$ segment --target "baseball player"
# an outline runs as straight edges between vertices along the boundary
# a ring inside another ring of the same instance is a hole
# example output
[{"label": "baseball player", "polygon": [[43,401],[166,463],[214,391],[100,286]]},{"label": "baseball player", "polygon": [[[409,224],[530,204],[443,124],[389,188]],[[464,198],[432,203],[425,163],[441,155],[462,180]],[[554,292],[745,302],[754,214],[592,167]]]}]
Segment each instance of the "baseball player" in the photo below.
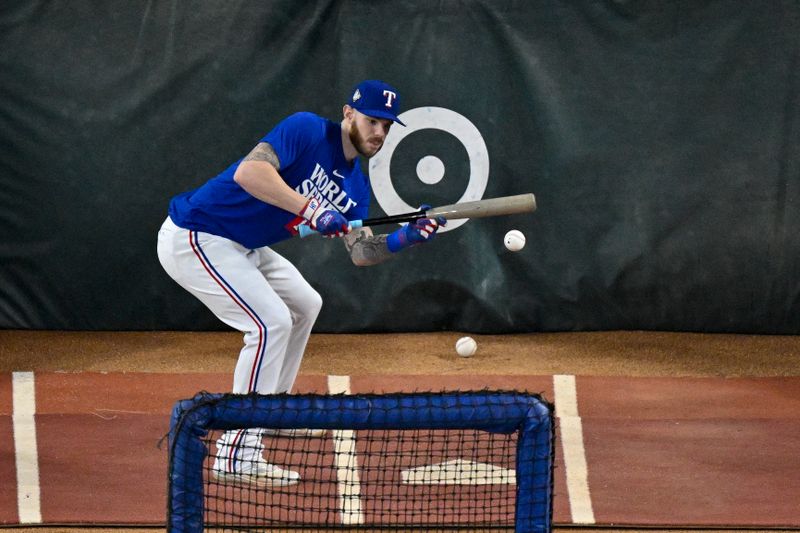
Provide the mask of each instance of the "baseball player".
[{"label": "baseball player", "polygon": [[[342,121],[335,122],[305,111],[283,119],[246,156],[200,187],[173,197],[170,203],[168,214],[158,234],[158,257],[164,269],[179,284],[207,306],[221,321],[244,333],[244,342],[234,371],[233,393],[288,393],[293,387],[307,342],[322,305],[321,297],[289,261],[269,247],[296,234],[298,225],[307,224],[326,237],[341,237],[355,265],[364,266],[379,264],[406,248],[432,240],[445,219],[422,219],[408,224],[388,235],[374,235],[368,227],[351,230],[347,221],[367,218],[370,199],[370,182],[362,172],[359,157],[369,158],[378,153],[393,122],[399,124],[400,98],[397,90],[383,81],[365,80],[356,86],[343,110]],[[267,463],[262,457],[264,429],[226,431],[218,440],[214,473],[218,479],[267,485],[289,485],[299,481],[299,473]],[[283,435],[322,436],[321,429],[271,431]]]}]

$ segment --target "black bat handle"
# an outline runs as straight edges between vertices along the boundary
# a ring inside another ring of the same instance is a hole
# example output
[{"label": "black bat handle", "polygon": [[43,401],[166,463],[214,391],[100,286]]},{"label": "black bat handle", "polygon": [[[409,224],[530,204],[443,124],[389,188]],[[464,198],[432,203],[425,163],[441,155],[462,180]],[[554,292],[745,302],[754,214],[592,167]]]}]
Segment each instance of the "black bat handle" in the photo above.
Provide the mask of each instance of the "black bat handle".
[{"label": "black bat handle", "polygon": [[363,219],[361,225],[364,226],[372,226],[390,224],[395,223],[408,222],[426,217],[426,210],[421,210],[413,212],[388,216]]}]

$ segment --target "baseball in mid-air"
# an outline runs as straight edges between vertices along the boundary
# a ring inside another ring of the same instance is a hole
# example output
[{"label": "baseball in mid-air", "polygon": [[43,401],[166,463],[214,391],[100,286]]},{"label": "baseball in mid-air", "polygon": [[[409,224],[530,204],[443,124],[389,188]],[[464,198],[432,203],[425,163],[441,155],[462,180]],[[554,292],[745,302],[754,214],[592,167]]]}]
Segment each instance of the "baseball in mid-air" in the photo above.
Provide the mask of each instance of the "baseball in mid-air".
[{"label": "baseball in mid-air", "polygon": [[477,343],[472,337],[467,336],[459,338],[455,345],[458,355],[462,357],[470,357],[476,353],[477,347]]},{"label": "baseball in mid-air", "polygon": [[514,229],[507,232],[504,238],[504,243],[506,248],[512,252],[516,252],[520,250],[525,246],[526,240],[524,234],[518,230]]}]

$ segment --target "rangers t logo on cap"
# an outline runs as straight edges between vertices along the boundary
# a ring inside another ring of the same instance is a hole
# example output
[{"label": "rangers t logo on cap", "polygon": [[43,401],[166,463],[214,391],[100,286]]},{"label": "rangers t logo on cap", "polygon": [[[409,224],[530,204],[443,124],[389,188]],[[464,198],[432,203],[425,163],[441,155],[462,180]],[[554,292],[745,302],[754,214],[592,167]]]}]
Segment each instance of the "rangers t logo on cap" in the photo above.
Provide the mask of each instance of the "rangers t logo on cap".
[{"label": "rangers t logo on cap", "polygon": [[383,90],[383,94],[386,98],[386,102],[385,106],[389,108],[392,108],[393,102],[396,98],[397,96],[395,92],[387,90]]}]

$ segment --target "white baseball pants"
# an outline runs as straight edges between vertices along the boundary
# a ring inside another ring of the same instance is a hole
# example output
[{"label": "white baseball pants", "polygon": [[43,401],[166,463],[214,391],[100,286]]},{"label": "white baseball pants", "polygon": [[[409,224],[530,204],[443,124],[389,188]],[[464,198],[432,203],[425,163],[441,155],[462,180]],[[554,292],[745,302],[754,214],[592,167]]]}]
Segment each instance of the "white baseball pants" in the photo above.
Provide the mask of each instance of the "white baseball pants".
[{"label": "white baseball pants", "polygon": [[244,344],[234,371],[233,392],[242,394],[252,392],[267,394],[289,392],[294,384],[309,337],[322,305],[322,299],[288,260],[267,247],[251,250],[223,237],[179,228],[168,217],[159,230],[157,252],[162,266],[175,281],[205,304],[221,321],[244,333]]}]

